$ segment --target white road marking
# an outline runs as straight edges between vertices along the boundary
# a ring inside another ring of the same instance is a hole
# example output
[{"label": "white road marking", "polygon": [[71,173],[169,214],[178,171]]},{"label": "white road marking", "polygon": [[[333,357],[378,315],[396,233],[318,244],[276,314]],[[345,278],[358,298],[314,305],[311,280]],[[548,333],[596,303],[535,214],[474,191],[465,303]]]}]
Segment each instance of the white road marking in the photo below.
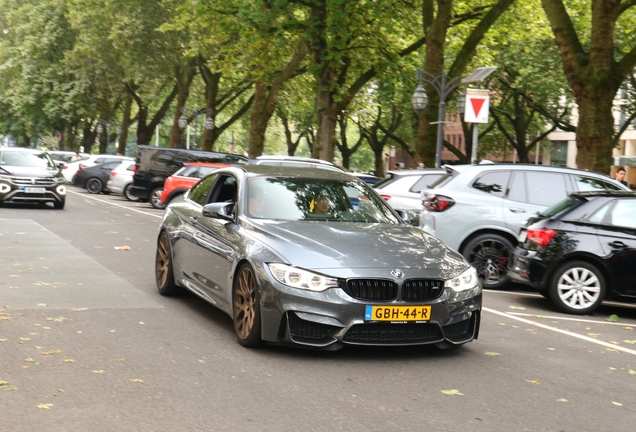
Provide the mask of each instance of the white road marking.
[{"label": "white road marking", "polygon": [[607,325],[630,326],[634,324],[614,322],[603,321],[589,320],[576,318],[557,316],[549,316],[538,314],[517,313],[513,312],[506,312],[511,315],[521,316],[534,317],[542,319],[549,319],[582,322]]},{"label": "white road marking", "polygon": [[628,348],[602,341],[586,336],[538,323],[503,312],[484,307],[483,310],[494,314],[518,321],[537,327],[552,331],[600,345],[609,348],[630,354],[636,355],[636,350],[632,350]]},{"label": "white road marking", "polygon": [[158,218],[163,218],[163,215],[158,215],[129,207],[104,200],[88,195],[67,190],[68,193],[72,193],[81,197],[86,198],[92,199],[99,202],[106,204],[111,205],[135,212]]}]

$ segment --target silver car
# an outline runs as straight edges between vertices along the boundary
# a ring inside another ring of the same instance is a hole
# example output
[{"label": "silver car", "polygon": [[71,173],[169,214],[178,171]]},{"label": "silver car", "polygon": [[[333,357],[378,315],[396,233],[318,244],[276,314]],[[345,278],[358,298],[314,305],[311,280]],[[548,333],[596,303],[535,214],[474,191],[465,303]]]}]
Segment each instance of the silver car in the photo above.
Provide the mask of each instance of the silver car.
[{"label": "silver car", "polygon": [[422,208],[421,192],[447,172],[441,168],[439,169],[405,170],[388,171],[386,179],[374,185],[375,190],[385,199],[390,206],[397,210],[405,212],[420,212]]},{"label": "silver car", "polygon": [[130,201],[138,201],[137,197],[130,194],[130,188],[133,180],[135,164],[135,161],[127,161],[122,163],[113,170],[111,171],[109,179],[105,187],[110,191],[117,194],[121,194]]},{"label": "silver car", "polygon": [[566,198],[570,192],[593,190],[630,190],[627,187],[605,175],[581,170],[546,166],[521,164],[489,164],[485,165],[465,165],[445,166],[447,173],[429,188],[422,191],[423,209],[420,219],[420,226],[426,231],[440,238],[449,247],[460,252],[477,270],[484,287],[497,288],[505,286],[508,282],[507,269],[521,228],[529,218]]},{"label": "silver car", "polygon": [[365,183],[346,173],[321,169],[255,165],[245,165],[240,167],[222,168],[205,177],[186,193],[184,201],[168,206],[159,231],[156,258],[156,281],[160,295],[173,295],[186,288],[231,316],[239,343],[251,347],[266,343],[334,350],[347,345],[402,345],[435,344],[441,347],[458,346],[478,338],[482,296],[476,272],[459,254],[446,247],[440,240],[406,223]]}]

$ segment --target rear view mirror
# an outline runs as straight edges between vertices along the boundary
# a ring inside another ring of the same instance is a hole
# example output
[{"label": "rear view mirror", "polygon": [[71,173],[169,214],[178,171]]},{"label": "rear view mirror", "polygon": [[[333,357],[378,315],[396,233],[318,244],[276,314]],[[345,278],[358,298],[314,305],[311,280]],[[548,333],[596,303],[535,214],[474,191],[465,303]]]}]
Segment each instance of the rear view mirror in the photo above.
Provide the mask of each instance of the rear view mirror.
[{"label": "rear view mirror", "polygon": [[418,213],[413,211],[395,210],[405,223],[407,223],[413,226],[419,227],[420,221],[420,217]]}]

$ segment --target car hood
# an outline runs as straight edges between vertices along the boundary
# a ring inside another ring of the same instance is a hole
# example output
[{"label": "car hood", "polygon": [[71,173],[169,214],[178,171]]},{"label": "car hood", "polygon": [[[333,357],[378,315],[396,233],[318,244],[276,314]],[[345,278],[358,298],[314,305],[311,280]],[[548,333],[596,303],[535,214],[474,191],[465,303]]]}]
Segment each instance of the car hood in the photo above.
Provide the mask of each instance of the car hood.
[{"label": "car hood", "polygon": [[257,239],[296,266],[308,269],[359,268],[386,268],[448,270],[453,274],[460,268],[466,267],[462,256],[446,247],[441,240],[415,227],[408,225],[368,224],[341,222],[299,222],[257,221],[245,225],[248,235]]},{"label": "car hood", "polygon": [[10,175],[22,177],[31,177],[42,178],[55,176],[59,171],[57,168],[30,167],[18,166],[3,166],[0,171],[0,175]]}]

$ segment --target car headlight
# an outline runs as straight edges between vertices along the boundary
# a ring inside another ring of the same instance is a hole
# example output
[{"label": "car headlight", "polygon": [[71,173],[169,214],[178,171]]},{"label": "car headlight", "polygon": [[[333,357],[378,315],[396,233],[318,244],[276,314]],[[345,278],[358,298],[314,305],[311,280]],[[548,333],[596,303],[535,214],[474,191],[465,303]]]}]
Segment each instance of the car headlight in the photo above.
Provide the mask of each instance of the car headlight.
[{"label": "car headlight", "polygon": [[319,292],[334,287],[338,287],[337,279],[324,276],[294,267],[282,264],[267,264],[272,274],[277,281],[285,285],[296,288]]},{"label": "car headlight", "polygon": [[471,266],[466,270],[458,276],[449,280],[446,280],[445,287],[449,287],[455,291],[458,292],[464,291],[473,288],[478,285],[478,277],[477,272],[475,268]]}]

